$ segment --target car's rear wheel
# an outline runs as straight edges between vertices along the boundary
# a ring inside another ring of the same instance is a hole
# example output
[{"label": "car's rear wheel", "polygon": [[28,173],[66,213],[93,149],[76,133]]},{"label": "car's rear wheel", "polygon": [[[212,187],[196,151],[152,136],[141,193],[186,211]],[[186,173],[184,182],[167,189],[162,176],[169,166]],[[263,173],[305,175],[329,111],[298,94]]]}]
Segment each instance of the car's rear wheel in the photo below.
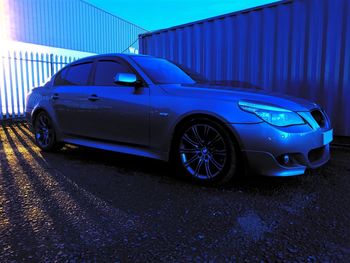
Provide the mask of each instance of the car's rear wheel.
[{"label": "car's rear wheel", "polygon": [[34,127],[35,139],[36,143],[39,147],[40,148],[45,151],[52,151],[59,150],[64,145],[61,143],[56,141],[56,135],[52,121],[50,117],[46,112],[42,111],[36,116],[34,123]]},{"label": "car's rear wheel", "polygon": [[184,124],[179,130],[176,135],[172,154],[174,163],[180,171],[197,182],[209,184],[223,184],[228,182],[236,175],[237,169],[237,158],[235,142],[233,141],[228,132],[223,126],[216,122],[206,118],[202,118],[200,119],[194,119]]}]

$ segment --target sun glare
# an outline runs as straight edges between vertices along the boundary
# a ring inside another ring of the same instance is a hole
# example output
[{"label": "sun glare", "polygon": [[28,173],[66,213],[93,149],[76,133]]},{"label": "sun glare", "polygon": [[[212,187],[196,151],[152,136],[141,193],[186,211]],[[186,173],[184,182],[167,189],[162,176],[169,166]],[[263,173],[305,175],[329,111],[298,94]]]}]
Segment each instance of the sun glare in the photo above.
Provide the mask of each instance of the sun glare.
[{"label": "sun glare", "polygon": [[7,0],[1,0],[0,3],[0,35],[1,45],[2,45],[4,40],[11,40],[11,28],[9,8],[9,1]]}]

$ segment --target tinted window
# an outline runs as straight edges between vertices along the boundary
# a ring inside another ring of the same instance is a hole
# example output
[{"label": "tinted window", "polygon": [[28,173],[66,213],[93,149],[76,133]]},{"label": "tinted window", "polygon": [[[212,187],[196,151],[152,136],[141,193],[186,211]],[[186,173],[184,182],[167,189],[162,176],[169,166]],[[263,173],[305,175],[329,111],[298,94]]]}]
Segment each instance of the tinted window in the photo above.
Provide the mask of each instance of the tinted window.
[{"label": "tinted window", "polygon": [[87,85],[88,83],[89,75],[91,70],[92,64],[93,63],[83,63],[85,64],[74,65],[70,67],[69,68],[67,74],[66,72],[66,76],[62,76],[66,81],[68,84],[65,85]]},{"label": "tinted window", "polygon": [[65,79],[67,71],[68,71],[68,68],[65,68],[61,70],[56,76],[54,82],[54,86],[58,86],[67,85],[67,83]]},{"label": "tinted window", "polygon": [[192,78],[181,69],[179,67],[165,59],[157,58],[142,56],[134,56],[133,58],[139,65],[154,83],[159,84],[193,84],[196,82]]},{"label": "tinted window", "polygon": [[129,67],[125,64],[117,61],[112,61],[104,60],[102,61],[98,61],[97,63],[95,77],[95,85],[107,86],[116,85],[114,82],[114,78],[117,73],[133,73]]},{"label": "tinted window", "polygon": [[209,83],[209,82],[204,76],[190,68],[182,64],[179,64],[175,62],[171,62],[173,63],[186,73],[186,74],[190,76],[191,78],[192,79],[198,83]]}]

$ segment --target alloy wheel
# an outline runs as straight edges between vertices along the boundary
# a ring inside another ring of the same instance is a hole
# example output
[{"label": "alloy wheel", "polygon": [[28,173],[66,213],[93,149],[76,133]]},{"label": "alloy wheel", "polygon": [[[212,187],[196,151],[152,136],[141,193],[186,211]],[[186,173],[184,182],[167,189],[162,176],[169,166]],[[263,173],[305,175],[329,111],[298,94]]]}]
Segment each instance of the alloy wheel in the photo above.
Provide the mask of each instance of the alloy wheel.
[{"label": "alloy wheel", "polygon": [[41,114],[37,117],[35,125],[35,134],[36,140],[40,147],[45,148],[49,147],[52,143],[54,138],[54,131],[52,127],[51,122],[49,118],[46,114]]},{"label": "alloy wheel", "polygon": [[183,166],[193,177],[201,179],[212,179],[222,172],[226,163],[228,153],[224,139],[220,133],[215,128],[208,124],[195,124],[186,130],[181,137],[179,151],[181,161]]}]

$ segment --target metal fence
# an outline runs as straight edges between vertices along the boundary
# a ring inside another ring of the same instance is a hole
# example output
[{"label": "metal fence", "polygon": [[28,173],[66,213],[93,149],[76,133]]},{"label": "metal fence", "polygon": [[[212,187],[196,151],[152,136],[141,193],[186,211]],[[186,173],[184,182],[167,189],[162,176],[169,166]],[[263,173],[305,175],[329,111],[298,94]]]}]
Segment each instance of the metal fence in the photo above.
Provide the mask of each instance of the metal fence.
[{"label": "metal fence", "polygon": [[0,111],[1,109],[0,119],[20,118],[24,117],[25,110],[26,96],[30,92],[31,88],[43,85],[50,77],[67,64],[79,58],[76,57],[48,54],[34,52],[10,51],[0,56]]}]

